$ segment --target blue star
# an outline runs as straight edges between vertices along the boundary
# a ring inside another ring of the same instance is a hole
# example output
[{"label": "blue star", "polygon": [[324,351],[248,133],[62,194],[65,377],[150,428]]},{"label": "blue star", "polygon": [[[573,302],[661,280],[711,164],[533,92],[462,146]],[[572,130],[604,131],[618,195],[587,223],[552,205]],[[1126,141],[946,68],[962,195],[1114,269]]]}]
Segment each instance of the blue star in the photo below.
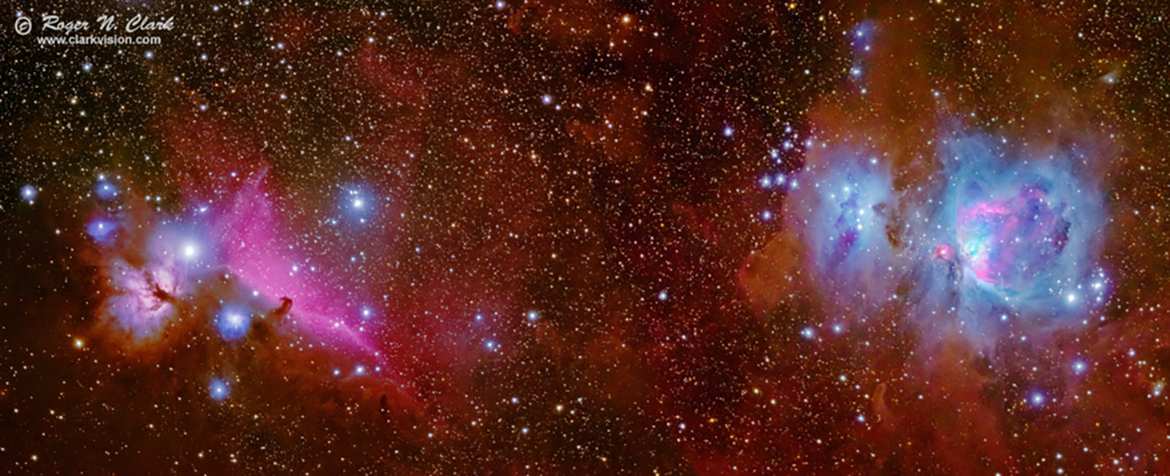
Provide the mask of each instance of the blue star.
[{"label": "blue star", "polygon": [[34,186],[30,185],[26,185],[21,188],[21,198],[31,204],[35,199],[38,193],[38,191]]},{"label": "blue star", "polygon": [[215,320],[215,324],[220,333],[221,337],[228,341],[240,339],[246,335],[250,324],[251,317],[247,310],[226,306],[219,312]]},{"label": "blue star", "polygon": [[224,380],[216,378],[211,380],[209,387],[209,393],[211,398],[216,401],[224,401],[230,394],[230,388],[227,382]]},{"label": "blue star", "polygon": [[815,337],[815,330],[811,327],[806,327],[800,331],[800,335],[805,339],[810,340]]}]

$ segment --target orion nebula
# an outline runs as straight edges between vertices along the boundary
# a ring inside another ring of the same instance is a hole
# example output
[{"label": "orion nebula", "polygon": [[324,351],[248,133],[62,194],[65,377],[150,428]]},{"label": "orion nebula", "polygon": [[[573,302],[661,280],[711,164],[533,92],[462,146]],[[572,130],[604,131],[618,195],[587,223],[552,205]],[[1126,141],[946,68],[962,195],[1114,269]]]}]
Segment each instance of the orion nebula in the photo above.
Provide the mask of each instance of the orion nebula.
[{"label": "orion nebula", "polygon": [[256,2],[97,1],[11,4],[0,76],[0,271],[0,468],[11,474],[1077,474],[1170,472],[1168,316],[1169,228],[1167,15],[1155,5],[1118,2],[624,2],[443,1],[344,5]]},{"label": "orion nebula", "polygon": [[889,168],[876,153],[809,140],[808,163],[798,176],[805,181],[790,183],[787,228],[803,242],[804,256],[818,283],[836,295],[833,306],[868,311],[900,301],[927,329],[956,325],[968,329],[963,333],[977,345],[992,346],[1003,336],[1004,320],[1022,319],[1034,330],[1052,329],[1092,314],[1108,299],[1110,281],[1099,262],[1103,226],[1109,219],[1088,158],[1063,151],[1044,151],[1034,158],[1010,146],[1005,137],[997,141],[982,133],[964,134],[939,140],[936,154],[923,161],[939,171],[895,190]]},{"label": "orion nebula", "polygon": [[943,226],[925,235],[953,247],[958,286],[962,297],[960,316],[968,323],[991,316],[1019,316],[1041,326],[1061,321],[1062,317],[1091,315],[1106,300],[1110,282],[1102,267],[1099,255],[1109,218],[1092,163],[1108,158],[1084,156],[1074,151],[1050,150],[1037,152],[1015,150],[1005,138],[997,142],[985,136],[961,136],[943,143],[939,154],[949,180],[934,219]]}]

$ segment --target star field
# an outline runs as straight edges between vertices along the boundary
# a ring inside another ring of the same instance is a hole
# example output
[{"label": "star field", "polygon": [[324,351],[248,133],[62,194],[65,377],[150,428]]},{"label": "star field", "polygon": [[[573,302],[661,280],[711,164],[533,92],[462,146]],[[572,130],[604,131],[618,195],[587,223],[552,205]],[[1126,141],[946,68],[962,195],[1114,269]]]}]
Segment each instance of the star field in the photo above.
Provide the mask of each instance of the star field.
[{"label": "star field", "polygon": [[[584,1],[378,2],[362,5],[248,0],[224,3],[96,0],[10,5],[0,58],[0,470],[15,474],[826,474],[1030,474],[1163,473],[1170,471],[1167,318],[1170,261],[1168,143],[1170,14],[1151,2],[802,2]],[[101,16],[147,17],[131,35],[158,38],[151,44],[47,44],[43,38],[101,35]],[[44,29],[48,14],[64,22],[72,32]]]}]

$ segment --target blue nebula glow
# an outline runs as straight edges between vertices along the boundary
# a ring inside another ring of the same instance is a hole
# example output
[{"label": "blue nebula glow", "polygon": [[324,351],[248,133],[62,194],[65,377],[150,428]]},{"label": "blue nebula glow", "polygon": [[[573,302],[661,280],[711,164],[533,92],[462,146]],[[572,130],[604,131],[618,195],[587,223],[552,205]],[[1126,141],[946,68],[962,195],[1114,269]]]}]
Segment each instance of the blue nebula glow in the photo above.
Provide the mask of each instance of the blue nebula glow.
[{"label": "blue nebula glow", "polygon": [[236,340],[246,336],[251,322],[251,316],[247,309],[233,306],[225,306],[220,310],[215,319],[215,325],[222,338],[229,341]]},{"label": "blue nebula glow", "polygon": [[222,401],[226,399],[230,396],[230,388],[226,380],[216,378],[211,380],[209,387],[209,394],[213,401]]},{"label": "blue nebula glow", "polygon": [[871,43],[874,39],[876,31],[876,27],[874,22],[870,20],[865,20],[858,24],[853,30],[852,45],[855,53],[859,54],[871,51]]},{"label": "blue nebula glow", "polygon": [[118,227],[117,223],[103,219],[96,219],[87,224],[86,229],[87,234],[96,242],[102,244],[109,244],[113,236]]},{"label": "blue nebula glow", "polygon": [[105,178],[100,178],[95,186],[95,193],[101,200],[109,200],[117,197],[119,191],[117,186]]},{"label": "blue nebula glow", "polygon": [[34,201],[37,196],[38,192],[35,186],[29,185],[25,185],[20,189],[21,198],[26,201],[30,203]]},{"label": "blue nebula glow", "polygon": [[373,195],[359,187],[348,187],[343,194],[342,205],[344,216],[357,221],[362,224],[368,223],[376,210],[376,204]]},{"label": "blue nebula glow", "polygon": [[845,146],[814,150],[809,151],[811,165],[805,168],[803,181],[811,186],[793,187],[790,193],[790,203],[786,213],[791,228],[799,231],[817,275],[837,292],[848,293],[842,301],[867,301],[870,297],[888,295],[896,281],[890,272],[894,250],[887,237],[887,211],[895,201],[890,174],[884,163],[872,159],[873,155]]},{"label": "blue nebula glow", "polygon": [[952,244],[956,251],[954,261],[950,262],[951,286],[957,287],[959,302],[954,303],[950,289],[929,280],[919,284],[933,286],[926,294],[930,304],[941,305],[948,300],[957,306],[963,324],[983,330],[986,317],[1010,313],[1034,322],[1082,313],[1086,307],[1102,304],[1107,280],[1097,263],[1101,237],[1100,227],[1108,221],[1099,188],[1087,180],[1092,171],[1077,169],[1085,164],[1076,151],[1046,151],[1040,154],[1009,150],[1005,140],[995,140],[983,135],[961,135],[941,142],[939,153],[948,180],[941,201],[930,222],[936,225],[926,232],[926,239],[919,243],[923,256],[940,244]]},{"label": "blue nebula glow", "polygon": [[[1067,205],[1063,203],[1050,203],[1047,199],[1046,186],[1037,184],[1021,186],[1016,195],[1006,199],[979,197],[968,204],[961,205],[956,224],[958,245],[967,269],[983,282],[1002,285],[1009,288],[1022,284],[1049,269],[1067,245],[1070,224],[1062,215]],[[984,191],[976,184],[969,192],[977,196]]]},{"label": "blue nebula glow", "polygon": [[798,234],[815,278],[833,294],[830,304],[856,318],[889,302],[903,302],[911,318],[930,330],[963,329],[963,336],[988,343],[998,339],[1011,321],[1034,326],[1039,330],[1083,321],[1064,317],[1081,315],[1105,305],[1111,283],[1099,262],[1103,226],[1109,222],[1089,153],[1075,147],[1011,147],[1005,139],[959,134],[940,139],[937,150],[938,173],[894,189],[892,175],[878,154],[847,146],[809,149],[803,180],[805,187],[791,187],[784,213],[787,228]]},{"label": "blue nebula glow", "polygon": [[195,243],[191,241],[183,242],[178,251],[183,260],[190,261],[196,260],[199,256],[199,246]]}]

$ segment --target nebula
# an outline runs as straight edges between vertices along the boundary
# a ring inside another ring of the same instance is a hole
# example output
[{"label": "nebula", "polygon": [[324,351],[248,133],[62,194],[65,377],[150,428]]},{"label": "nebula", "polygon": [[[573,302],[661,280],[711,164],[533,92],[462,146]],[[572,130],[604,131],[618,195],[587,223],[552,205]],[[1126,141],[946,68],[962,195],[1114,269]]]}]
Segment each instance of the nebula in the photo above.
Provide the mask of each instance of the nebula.
[{"label": "nebula", "polygon": [[[1100,190],[1089,177],[1092,169],[1076,152],[1052,150],[1037,154],[1010,147],[1006,139],[995,142],[983,133],[941,139],[935,160],[947,181],[945,187],[930,188],[929,183],[911,183],[896,191],[887,167],[873,154],[848,146],[815,146],[808,152],[810,164],[801,172],[801,186],[789,191],[788,226],[799,234],[818,279],[842,299],[833,303],[873,310],[887,303],[898,287],[912,289],[905,296],[918,321],[931,328],[954,308],[958,324],[977,331],[963,333],[984,344],[997,339],[995,323],[1015,315],[1042,329],[1063,322],[1060,317],[1082,316],[1105,300],[1109,281],[1098,263],[1100,227],[1107,219]],[[929,190],[925,200],[910,199],[910,190]]]},{"label": "nebula", "polygon": [[[98,211],[84,228],[94,247],[92,255],[109,289],[101,313],[129,349],[161,345],[159,336],[178,316],[210,323],[223,340],[230,342],[246,338],[252,326],[252,316],[267,314],[274,309],[277,316],[291,315],[289,323],[317,339],[324,339],[346,351],[357,351],[379,363],[384,363],[379,350],[354,328],[361,319],[346,293],[338,292],[338,287],[321,286],[319,279],[303,279],[301,266],[306,260],[288,250],[288,243],[279,238],[286,227],[277,220],[263,186],[267,171],[262,170],[247,178],[224,210],[208,206],[184,207],[194,211],[185,216],[173,216],[138,205],[134,196],[121,197],[113,193],[98,193]],[[115,190],[104,175],[98,179],[98,190]],[[128,213],[110,214],[106,210],[133,210]],[[212,285],[225,278],[228,285]]]},{"label": "nebula", "polygon": [[1063,216],[1066,206],[1063,202],[1054,208],[1047,200],[1047,192],[1042,186],[1024,185],[1016,196],[1009,199],[985,199],[960,208],[957,220],[957,239],[966,268],[972,271],[978,279],[1010,292],[1026,287],[1031,279],[1049,270],[1061,255],[1069,239],[1069,223]]},{"label": "nebula", "polygon": [[[11,21],[34,29],[6,36],[0,139],[0,326],[6,351],[0,353],[0,460],[10,473],[393,474],[1023,474],[1170,473],[1170,344],[1166,337],[1170,266],[1170,186],[1165,15],[1147,2],[519,2],[193,2],[67,2],[71,5],[20,5]],[[39,27],[45,13],[71,20],[178,16],[174,28],[139,33],[162,41],[98,48],[42,40],[65,37]]]},{"label": "nebula", "polygon": [[887,165],[878,160],[876,153],[867,153],[851,146],[819,147],[810,141],[809,163],[801,172],[796,183],[790,186],[786,213],[789,229],[795,230],[804,241],[812,266],[826,285],[831,287],[845,304],[872,307],[890,294],[896,281],[890,275],[890,266],[897,261],[896,248],[887,237],[887,212],[897,203]]},{"label": "nebula", "polygon": [[110,244],[118,230],[118,223],[112,220],[104,217],[99,217],[91,220],[86,226],[86,232],[96,243],[103,244]]},{"label": "nebula", "polygon": [[162,329],[175,314],[175,296],[185,291],[184,275],[172,260],[167,259],[140,267],[135,267],[120,259],[113,259],[103,271],[111,291],[111,296],[105,301],[103,314],[109,318],[116,327],[128,333],[132,343],[152,339]]},{"label": "nebula", "polygon": [[[1092,164],[1103,158],[1083,156],[1075,150],[1047,148],[1038,152],[1015,146],[1008,139],[994,140],[984,134],[969,134],[942,140],[938,154],[947,183],[931,221],[936,226],[923,231],[919,254],[929,253],[926,247],[947,245],[955,248],[950,279],[936,279],[943,273],[924,271],[920,275],[937,277],[918,284],[925,287],[926,305],[947,305],[947,296],[957,290],[959,318],[962,324],[981,331],[969,335],[978,336],[996,335],[994,323],[1017,316],[1040,330],[1079,321],[1061,319],[1073,316],[1084,316],[1104,301],[1109,282],[1098,261],[1102,226],[1109,222]],[[919,266],[939,268],[937,264],[923,262]]]},{"label": "nebula", "polygon": [[[354,296],[361,291],[346,291],[342,283],[329,282],[329,277],[314,276],[315,264],[297,253],[289,251],[289,225],[279,220],[266,185],[267,169],[262,169],[246,179],[229,202],[230,206],[220,214],[210,227],[218,243],[222,244],[222,263],[247,286],[273,302],[279,298],[289,298],[296,307],[292,314],[295,321],[304,329],[317,337],[372,355],[379,351],[369,340],[355,329],[361,310],[351,302],[363,300]],[[368,204],[359,202],[366,208],[373,208]]]}]

